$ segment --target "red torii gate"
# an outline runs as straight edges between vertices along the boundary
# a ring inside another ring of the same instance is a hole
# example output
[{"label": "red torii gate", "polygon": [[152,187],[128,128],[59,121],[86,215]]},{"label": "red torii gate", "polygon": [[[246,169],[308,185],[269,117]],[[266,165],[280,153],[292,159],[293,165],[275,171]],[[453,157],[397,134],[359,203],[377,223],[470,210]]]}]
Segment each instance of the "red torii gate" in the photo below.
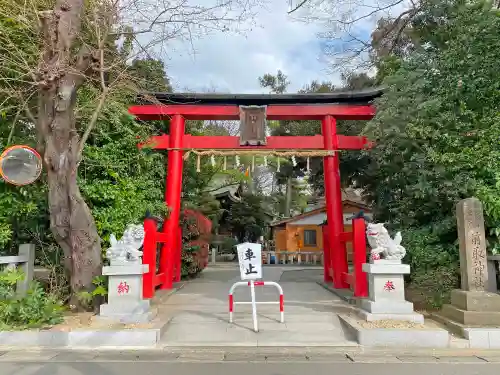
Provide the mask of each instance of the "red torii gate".
[{"label": "red torii gate", "polygon": [[[371,102],[382,94],[381,88],[366,91],[316,94],[253,95],[161,93],[146,94],[143,98],[154,97],[159,104],[146,103],[129,107],[129,112],[141,120],[170,120],[170,135],[152,136],[146,144],[155,149],[168,149],[167,179],[165,201],[170,210],[170,214],[164,226],[161,241],[166,243],[167,251],[162,252],[161,261],[165,268],[164,280],[161,284],[161,289],[171,289],[173,285],[175,263],[181,260],[175,255],[180,253],[178,240],[183,167],[183,152],[194,149],[233,150],[322,150],[326,151],[347,150],[357,150],[370,147],[371,143],[365,137],[337,135],[336,120],[370,120],[376,112]],[[266,106],[266,118],[270,120],[321,120],[322,135],[309,136],[266,136],[266,145],[252,146],[240,146],[240,136],[193,136],[185,133],[185,120],[240,120],[240,106],[254,106]],[[348,272],[348,267],[344,233],[338,153],[323,156],[324,166],[325,193],[327,208],[327,228],[328,244],[324,245],[325,258],[331,265],[333,277],[325,266],[325,282],[333,282],[334,287],[341,289],[350,287],[345,277]]]}]

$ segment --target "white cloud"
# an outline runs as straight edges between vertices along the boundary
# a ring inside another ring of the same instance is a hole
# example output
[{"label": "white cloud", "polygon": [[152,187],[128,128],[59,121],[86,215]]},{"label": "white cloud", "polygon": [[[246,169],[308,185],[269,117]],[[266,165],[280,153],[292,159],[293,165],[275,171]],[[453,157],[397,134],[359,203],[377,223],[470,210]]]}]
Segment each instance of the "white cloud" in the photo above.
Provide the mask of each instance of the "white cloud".
[{"label": "white cloud", "polygon": [[[332,73],[332,58],[323,55],[322,51],[327,45],[349,56],[353,48],[357,48],[352,36],[367,41],[379,17],[398,14],[407,6],[408,0],[402,2],[394,7],[387,7],[395,0],[364,0],[354,3],[350,0],[312,0],[300,11],[302,16],[314,20],[314,22],[300,22],[287,15],[288,0],[258,0],[270,2],[266,6],[262,6],[256,20],[258,25],[243,35],[229,32],[215,32],[203,38],[194,40],[192,44],[177,42],[169,43],[169,58],[165,62],[167,72],[176,91],[212,91],[238,93],[252,93],[267,92],[258,85],[258,78],[266,73],[275,73],[280,69],[286,74],[291,82],[288,91],[293,93],[313,80],[340,82],[340,73]],[[342,63],[344,68],[353,69],[356,63],[349,58],[349,62]],[[352,20],[358,20],[346,29],[342,25]],[[321,39],[317,36],[326,32],[330,40]],[[202,3],[213,0],[194,0]],[[377,7],[383,11],[374,11]]]},{"label": "white cloud", "polygon": [[313,80],[338,80],[338,76],[332,76],[327,73],[327,66],[322,62],[320,40],[316,37],[321,28],[317,25],[294,21],[287,14],[287,0],[272,0],[271,4],[258,15],[257,21],[260,25],[242,35],[227,33],[219,33],[194,41],[194,53],[192,46],[185,44],[177,44],[169,59],[165,61],[167,73],[171,78],[176,91],[205,91],[209,89],[221,92],[244,93],[253,93],[266,92],[258,85],[258,77],[266,73],[275,73],[279,68],[288,76],[291,83],[288,90],[292,93]]}]

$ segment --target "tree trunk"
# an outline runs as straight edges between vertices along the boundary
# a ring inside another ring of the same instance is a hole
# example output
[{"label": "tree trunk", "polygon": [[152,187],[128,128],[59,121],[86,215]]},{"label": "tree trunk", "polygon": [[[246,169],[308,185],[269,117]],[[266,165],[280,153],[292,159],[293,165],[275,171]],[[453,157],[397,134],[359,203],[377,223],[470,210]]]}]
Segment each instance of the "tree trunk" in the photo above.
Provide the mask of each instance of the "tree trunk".
[{"label": "tree trunk", "polygon": [[[57,242],[64,251],[66,269],[70,277],[70,284],[72,295],[70,303],[72,308],[79,310],[89,306],[83,306],[78,294],[83,291],[91,291],[93,287],[93,278],[101,274],[101,247],[100,240],[95,223],[90,210],[81,195],[77,182],[77,169],[74,159],[74,151],[69,148],[65,150],[58,150],[51,135],[45,143],[46,147],[45,156],[50,160],[60,160],[60,165],[51,164],[51,168],[48,168],[49,207],[51,230]],[[71,141],[68,145],[75,144]]]},{"label": "tree trunk", "polygon": [[92,281],[94,277],[101,274],[101,248],[96,226],[89,208],[82,198],[77,182],[78,165],[81,157],[80,139],[76,126],[75,115],[77,92],[85,80],[85,75],[91,68],[91,57],[86,48],[82,47],[75,57],[73,42],[80,32],[80,21],[83,10],[83,0],[57,0],[54,10],[41,12],[40,17],[44,40],[43,52],[38,71],[38,114],[36,123],[38,138],[43,148],[44,162],[47,171],[49,207],[51,230],[57,242],[64,251],[66,268],[70,276],[70,284],[72,293],[71,308],[81,309],[84,305],[79,297],[80,291],[91,291],[93,287]]},{"label": "tree trunk", "polygon": [[89,291],[93,288],[92,279],[101,274],[101,249],[100,240],[95,223],[90,210],[83,198],[77,184],[78,144],[79,137],[76,132],[73,115],[74,111],[73,104],[61,111],[60,107],[56,105],[53,118],[49,127],[49,132],[45,137],[45,145],[44,160],[47,168],[49,207],[51,230],[58,244],[62,247],[65,257],[65,265],[70,276],[70,283],[72,294],[71,304],[77,309],[84,307],[77,296],[82,291]]}]

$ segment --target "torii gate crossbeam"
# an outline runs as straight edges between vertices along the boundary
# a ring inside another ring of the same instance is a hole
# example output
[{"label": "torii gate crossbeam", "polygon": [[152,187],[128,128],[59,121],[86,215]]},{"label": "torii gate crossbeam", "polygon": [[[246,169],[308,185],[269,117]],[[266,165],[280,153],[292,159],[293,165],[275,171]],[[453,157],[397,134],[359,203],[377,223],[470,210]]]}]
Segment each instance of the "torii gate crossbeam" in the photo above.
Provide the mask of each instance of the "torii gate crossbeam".
[{"label": "torii gate crossbeam", "polygon": [[[164,238],[169,251],[162,252],[161,264],[165,269],[165,278],[162,289],[172,289],[174,277],[174,263],[182,261],[175,258],[175,254],[180,254],[178,247],[182,246],[176,237],[179,230],[180,208],[182,187],[183,153],[191,149],[236,150],[255,150],[270,151],[291,149],[296,150],[315,150],[332,151],[332,153],[323,157],[327,218],[328,248],[324,249],[325,257],[330,263],[333,275],[325,270],[324,281],[333,282],[335,288],[349,288],[342,275],[348,272],[347,256],[345,248],[340,175],[338,150],[349,150],[369,148],[371,144],[365,137],[337,135],[336,120],[369,120],[375,115],[375,109],[371,102],[382,94],[381,88],[367,91],[319,94],[267,95],[186,94],[159,93],[144,95],[142,100],[153,97],[160,104],[151,104],[151,98],[141,105],[131,106],[128,111],[140,120],[170,120],[170,135],[155,136],[140,146],[168,150],[167,181],[165,199],[170,211],[170,215],[163,228]],[[252,105],[266,105],[266,118],[270,120],[321,120],[322,135],[309,136],[278,136],[266,137],[266,144],[257,146],[240,146],[239,137],[225,136],[193,136],[185,133],[185,120],[238,120],[240,116],[240,107]]]}]

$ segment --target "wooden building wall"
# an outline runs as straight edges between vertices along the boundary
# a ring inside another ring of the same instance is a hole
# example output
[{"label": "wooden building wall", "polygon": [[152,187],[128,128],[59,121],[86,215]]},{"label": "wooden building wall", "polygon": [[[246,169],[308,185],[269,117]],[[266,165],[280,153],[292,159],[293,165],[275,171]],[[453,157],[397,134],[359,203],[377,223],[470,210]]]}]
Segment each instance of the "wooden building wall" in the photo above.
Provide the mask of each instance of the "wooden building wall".
[{"label": "wooden building wall", "polygon": [[[275,247],[276,251],[287,251],[294,252],[298,251],[299,245],[303,245],[300,249],[302,251],[323,251],[323,235],[322,231],[323,227],[319,225],[294,225],[293,220],[280,226],[275,226],[273,229],[273,238],[275,242]],[[304,230],[316,230],[316,246],[306,246],[304,243]],[[343,209],[343,214],[354,214],[360,211],[359,206],[356,206],[345,203]],[[352,253],[352,245],[349,241],[347,244],[348,257],[351,258],[350,254]],[[352,225],[343,224],[346,232],[352,231]],[[367,214],[370,211],[364,210]]]}]

